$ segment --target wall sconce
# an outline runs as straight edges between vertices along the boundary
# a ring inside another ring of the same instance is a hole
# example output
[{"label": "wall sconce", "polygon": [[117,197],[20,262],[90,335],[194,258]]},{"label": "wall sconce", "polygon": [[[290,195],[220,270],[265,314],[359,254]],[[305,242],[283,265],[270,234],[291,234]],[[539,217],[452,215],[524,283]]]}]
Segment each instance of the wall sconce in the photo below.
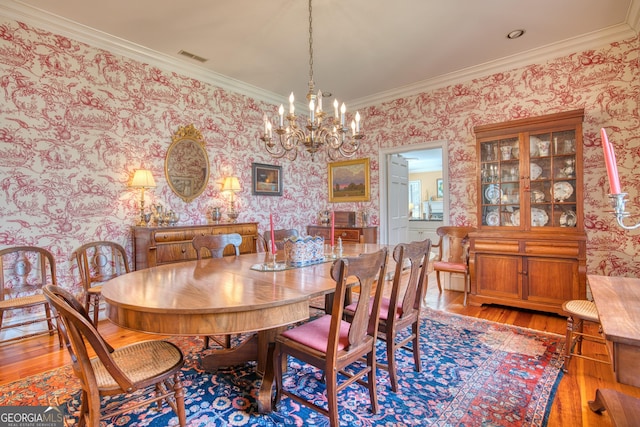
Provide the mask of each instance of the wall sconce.
[{"label": "wall sconce", "polygon": [[140,209],[140,218],[137,226],[147,226],[147,221],[145,220],[144,209],[144,193],[145,189],[153,188],[157,187],[153,176],[150,170],[140,169],[135,171],[133,178],[129,187],[132,188],[141,188]]},{"label": "wall sconce", "polygon": [[233,223],[237,222],[237,219],[239,215],[235,208],[235,193],[241,191],[241,189],[238,178],[234,176],[225,178],[222,187],[222,192],[230,192],[230,204],[228,212],[226,213],[228,217]]}]

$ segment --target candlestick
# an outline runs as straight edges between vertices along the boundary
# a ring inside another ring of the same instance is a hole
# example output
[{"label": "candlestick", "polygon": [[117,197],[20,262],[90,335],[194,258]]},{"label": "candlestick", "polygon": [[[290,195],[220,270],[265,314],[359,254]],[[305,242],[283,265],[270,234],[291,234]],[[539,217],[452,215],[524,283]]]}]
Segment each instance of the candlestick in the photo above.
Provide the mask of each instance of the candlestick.
[{"label": "candlestick", "polygon": [[335,214],[333,210],[331,213],[331,239],[330,243],[332,248],[334,247],[334,241],[335,223]]},{"label": "candlestick", "polygon": [[274,234],[273,217],[271,213],[270,216],[270,227],[271,247],[271,252],[273,256],[277,253],[277,250],[275,242]]},{"label": "candlestick", "polygon": [[608,177],[610,185],[610,194],[620,194],[621,190],[617,168],[616,160],[614,150],[607,137],[606,130],[603,128],[601,128],[601,134],[603,150],[607,169]]}]

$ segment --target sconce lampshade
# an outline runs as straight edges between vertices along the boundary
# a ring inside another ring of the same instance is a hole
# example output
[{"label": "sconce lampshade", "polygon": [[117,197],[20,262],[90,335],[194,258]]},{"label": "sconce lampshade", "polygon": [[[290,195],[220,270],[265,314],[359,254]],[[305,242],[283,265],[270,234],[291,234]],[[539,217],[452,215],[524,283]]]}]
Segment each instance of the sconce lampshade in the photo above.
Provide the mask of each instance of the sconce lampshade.
[{"label": "sconce lampshade", "polygon": [[156,184],[153,176],[151,171],[143,169],[139,169],[135,171],[134,176],[130,185],[130,187],[135,188],[155,188]]},{"label": "sconce lampshade", "polygon": [[223,182],[222,191],[226,191],[237,192],[241,191],[241,189],[238,178],[233,176],[231,177],[226,177]]}]

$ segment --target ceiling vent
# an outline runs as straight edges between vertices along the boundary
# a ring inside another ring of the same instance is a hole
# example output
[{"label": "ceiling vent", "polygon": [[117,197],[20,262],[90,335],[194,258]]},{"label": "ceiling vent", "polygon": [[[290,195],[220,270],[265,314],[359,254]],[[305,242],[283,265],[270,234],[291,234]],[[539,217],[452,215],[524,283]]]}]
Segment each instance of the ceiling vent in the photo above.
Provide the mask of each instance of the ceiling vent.
[{"label": "ceiling vent", "polygon": [[182,50],[181,49],[178,53],[189,58],[200,62],[203,63],[209,60],[189,52]]}]

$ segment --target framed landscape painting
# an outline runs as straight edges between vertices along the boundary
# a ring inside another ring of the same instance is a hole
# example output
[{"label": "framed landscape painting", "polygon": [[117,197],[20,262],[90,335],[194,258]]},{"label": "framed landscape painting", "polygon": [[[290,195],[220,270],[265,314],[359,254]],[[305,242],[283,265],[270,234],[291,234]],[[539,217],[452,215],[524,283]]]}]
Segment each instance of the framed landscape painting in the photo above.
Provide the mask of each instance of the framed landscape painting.
[{"label": "framed landscape painting", "polygon": [[329,198],[329,202],[343,202],[366,201],[370,200],[370,169],[369,158],[360,159],[329,163],[328,168],[328,176]]},{"label": "framed landscape painting", "polygon": [[283,190],[282,167],[267,164],[253,163],[252,166],[252,194],[256,195],[277,196],[282,196]]}]

